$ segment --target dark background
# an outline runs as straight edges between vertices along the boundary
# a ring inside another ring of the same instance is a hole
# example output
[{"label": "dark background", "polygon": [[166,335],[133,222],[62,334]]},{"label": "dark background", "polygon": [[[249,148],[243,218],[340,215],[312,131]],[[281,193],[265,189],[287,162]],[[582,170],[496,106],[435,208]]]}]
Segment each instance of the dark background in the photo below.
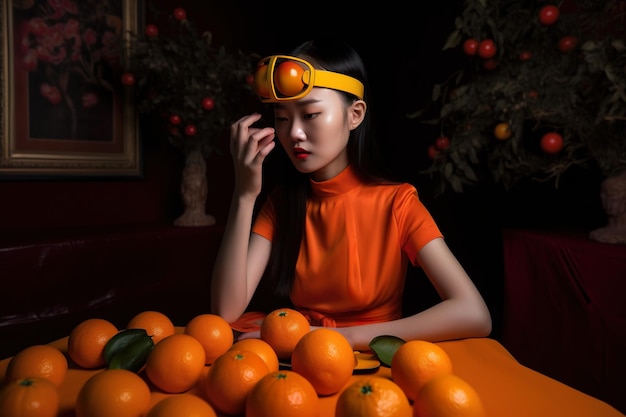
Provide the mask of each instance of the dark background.
[{"label": "dark background", "polygon": [[[367,6],[361,3],[340,4],[322,1],[300,3],[276,1],[270,2],[218,1],[214,2],[155,0],[150,2],[166,12],[178,6],[186,9],[188,17],[201,28],[212,31],[214,44],[265,55],[284,53],[304,41],[319,35],[343,37],[357,49],[368,67],[373,94],[369,107],[373,112],[380,143],[380,155],[396,178],[415,184],[421,197],[439,224],[448,243],[486,298],[494,318],[494,337],[499,337],[502,314],[503,271],[501,230],[508,227],[579,230],[588,231],[604,225],[606,220],[599,198],[600,175],[595,172],[573,171],[562,177],[557,188],[554,182],[525,181],[509,191],[493,184],[482,184],[459,194],[434,195],[432,178],[419,173],[428,167],[427,148],[438,135],[438,130],[405,116],[428,102],[433,84],[442,82],[463,60],[458,51],[441,51],[447,36],[454,28],[454,17],[461,12],[462,1],[429,2],[427,13],[418,5],[389,1]],[[71,230],[142,224],[171,224],[182,210],[179,188],[183,159],[180,153],[166,143],[159,126],[143,122],[141,132],[143,151],[143,177],[126,179],[56,179],[42,178],[22,179],[0,178],[0,250],[15,241]],[[232,185],[232,171],[229,154],[212,156],[208,163],[209,195],[207,209],[222,225],[226,218]],[[418,296],[407,292],[407,311],[418,309],[432,298],[432,289],[420,284]],[[0,264],[0,280],[10,280],[5,268]]]}]

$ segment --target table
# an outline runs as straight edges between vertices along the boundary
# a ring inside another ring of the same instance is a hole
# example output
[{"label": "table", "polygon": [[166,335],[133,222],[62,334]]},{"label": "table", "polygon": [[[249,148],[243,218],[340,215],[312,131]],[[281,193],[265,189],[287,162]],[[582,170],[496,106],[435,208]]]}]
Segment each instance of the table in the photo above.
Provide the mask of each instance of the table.
[{"label": "table", "polygon": [[503,234],[505,277],[505,302],[504,327],[502,343],[521,363],[611,404],[626,413],[626,396],[624,392],[624,376],[626,372],[626,305],[623,298],[626,291],[626,245],[600,243],[590,240],[584,232],[568,231],[507,229]]},{"label": "table", "polygon": [[[453,364],[454,373],[464,379],[476,389],[484,403],[488,417],[561,417],[590,417],[626,417],[608,404],[522,365],[496,340],[488,338],[471,338],[462,340],[450,341],[438,343],[449,355]],[[70,367],[66,380],[60,388],[61,406],[59,417],[74,417],[73,406],[82,384],[99,370],[86,370]],[[338,394],[321,398],[321,408],[320,417],[332,417]],[[67,352],[67,337],[50,343],[65,353]],[[10,357],[0,361],[0,378],[3,380]],[[375,374],[386,377],[392,377],[389,368],[381,367]],[[152,397],[153,404],[168,394],[154,391]],[[202,396],[201,381],[191,391]],[[364,375],[353,375],[349,383]]]}]

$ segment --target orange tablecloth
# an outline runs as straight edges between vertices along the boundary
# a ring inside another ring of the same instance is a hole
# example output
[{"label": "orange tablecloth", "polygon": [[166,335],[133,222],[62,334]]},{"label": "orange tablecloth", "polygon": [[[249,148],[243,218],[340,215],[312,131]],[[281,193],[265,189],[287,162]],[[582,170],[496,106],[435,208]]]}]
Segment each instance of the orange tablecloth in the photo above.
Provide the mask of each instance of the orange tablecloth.
[{"label": "orange tablecloth", "polygon": [[[526,367],[517,362],[503,346],[493,339],[485,338],[476,338],[438,343],[450,356],[456,374],[471,384],[477,391],[483,400],[488,417],[560,417],[624,417],[624,415],[608,404]],[[99,371],[78,369],[71,367],[64,383],[60,388],[61,400],[61,411],[58,417],[74,417],[73,406],[81,386],[90,376]],[[337,395],[321,398],[321,409],[320,417],[333,417]],[[67,353],[67,337],[50,343]],[[6,368],[10,359],[0,360],[0,376],[4,379]],[[389,368],[382,367],[377,371],[378,375],[391,377]],[[153,403],[167,395],[160,392],[153,392]],[[191,391],[202,395],[201,380]],[[353,381],[360,376],[352,376]]]}]

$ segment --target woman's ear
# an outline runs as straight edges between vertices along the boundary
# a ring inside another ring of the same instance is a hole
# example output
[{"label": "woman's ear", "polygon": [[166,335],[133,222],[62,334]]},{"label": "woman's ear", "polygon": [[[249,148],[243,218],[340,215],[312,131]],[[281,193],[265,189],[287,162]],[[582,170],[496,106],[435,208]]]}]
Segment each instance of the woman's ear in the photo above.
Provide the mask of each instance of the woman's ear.
[{"label": "woman's ear", "polygon": [[348,110],[348,118],[349,126],[350,130],[354,130],[361,124],[364,119],[367,109],[367,103],[363,100],[355,100],[351,105]]}]

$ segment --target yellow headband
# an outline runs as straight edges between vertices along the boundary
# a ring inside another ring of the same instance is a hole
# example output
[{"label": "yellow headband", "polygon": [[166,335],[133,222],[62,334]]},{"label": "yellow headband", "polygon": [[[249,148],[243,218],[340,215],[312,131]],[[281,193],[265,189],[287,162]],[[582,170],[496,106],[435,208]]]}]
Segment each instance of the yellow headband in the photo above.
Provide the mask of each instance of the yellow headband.
[{"label": "yellow headband", "polygon": [[315,87],[329,88],[346,92],[363,100],[364,92],[364,86],[360,81],[347,75],[334,72],[316,69],[306,60],[296,57],[284,55],[275,55],[264,58],[260,61],[256,70],[254,83],[255,91],[262,102],[275,102],[297,100],[305,96]]}]

